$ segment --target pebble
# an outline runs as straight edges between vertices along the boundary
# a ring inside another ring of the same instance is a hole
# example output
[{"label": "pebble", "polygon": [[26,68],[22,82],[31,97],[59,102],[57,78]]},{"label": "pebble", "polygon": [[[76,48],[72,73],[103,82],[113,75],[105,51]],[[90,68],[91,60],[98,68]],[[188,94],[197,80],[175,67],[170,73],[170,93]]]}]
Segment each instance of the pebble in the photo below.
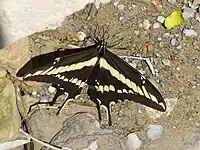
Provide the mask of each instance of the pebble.
[{"label": "pebble", "polygon": [[50,85],[48,89],[49,93],[53,94],[51,93],[54,93],[56,90],[56,88],[51,86]]},{"label": "pebble", "polygon": [[199,23],[200,21],[200,16],[196,16],[195,18]]},{"label": "pebble", "polygon": [[165,66],[170,66],[170,60],[168,59],[163,59],[162,62]]},{"label": "pebble", "polygon": [[148,28],[149,30],[151,25],[149,20],[147,19],[145,19],[143,23],[143,25],[144,29],[148,30]]},{"label": "pebble", "polygon": [[177,0],[168,0],[168,3],[172,4],[176,4],[177,2]]},{"label": "pebble", "polygon": [[127,149],[130,150],[135,150],[139,149],[142,143],[142,142],[135,133],[131,133],[126,137],[128,138],[127,141],[126,146],[127,144]]},{"label": "pebble", "polygon": [[0,69],[0,78],[2,78],[6,76],[7,75],[7,71],[3,69]]},{"label": "pebble", "polygon": [[176,38],[172,38],[170,42],[172,46],[173,46],[177,47],[179,44],[179,43]]},{"label": "pebble", "polygon": [[165,19],[166,18],[162,16],[158,16],[157,21],[161,23],[164,23]]},{"label": "pebble", "polygon": [[117,7],[120,11],[124,10],[125,6],[123,4],[119,4]]},{"label": "pebble", "polygon": [[34,90],[32,93],[33,96],[36,96],[37,94],[36,90],[35,92]]},{"label": "pebble", "polygon": [[194,17],[194,13],[196,12],[196,9],[185,6],[184,6],[182,10],[183,11],[182,14],[184,19],[187,20],[190,18]]},{"label": "pebble", "polygon": [[164,38],[171,37],[171,34],[167,32],[168,33],[165,33],[161,36]]},{"label": "pebble", "polygon": [[153,24],[153,28],[156,29],[160,27],[160,23],[157,22]]},{"label": "pebble", "polygon": [[184,29],[182,32],[185,36],[190,37],[196,37],[197,36],[197,32],[192,29]]},{"label": "pebble", "polygon": [[80,41],[84,41],[85,37],[86,39],[86,34],[84,32],[80,31],[79,31],[77,35],[78,40]]},{"label": "pebble", "polygon": [[147,137],[151,140],[153,141],[159,139],[161,135],[163,135],[164,130],[162,126],[160,125],[149,125],[148,128],[149,128],[147,132]]},{"label": "pebble", "polygon": [[119,21],[123,21],[124,19],[125,18],[121,16],[120,18],[119,16]]},{"label": "pebble", "polygon": [[139,33],[139,30],[135,30],[134,33],[137,35],[139,35],[140,31]]},{"label": "pebble", "polygon": [[119,3],[119,1],[116,1],[113,3],[114,7],[117,7]]}]

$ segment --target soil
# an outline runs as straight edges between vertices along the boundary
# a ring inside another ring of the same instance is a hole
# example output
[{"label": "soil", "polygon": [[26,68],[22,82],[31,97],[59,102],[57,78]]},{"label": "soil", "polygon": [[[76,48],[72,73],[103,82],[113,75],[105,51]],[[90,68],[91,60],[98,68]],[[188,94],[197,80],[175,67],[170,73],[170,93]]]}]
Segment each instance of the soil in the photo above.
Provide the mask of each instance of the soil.
[{"label": "soil", "polygon": [[[145,70],[145,76],[149,76],[158,82],[157,83],[158,87],[164,98],[178,98],[177,103],[169,115],[163,115],[157,119],[151,119],[141,105],[128,101],[120,102],[113,106],[112,111],[113,129],[114,127],[116,133],[126,135],[131,132],[136,132],[142,140],[144,139],[147,125],[152,124],[158,124],[163,126],[165,131],[172,133],[182,129],[194,126],[200,126],[200,58],[199,60],[200,52],[200,37],[198,36],[193,38],[182,35],[182,30],[191,27],[200,35],[200,24],[196,19],[192,18],[185,22],[181,25],[168,30],[161,25],[161,27],[157,29],[153,29],[152,26],[146,30],[139,25],[146,19],[150,20],[151,25],[156,22],[157,17],[161,15],[168,16],[171,12],[180,8],[184,3],[179,3],[176,5],[169,4],[167,1],[157,2],[162,5],[162,15],[158,7],[147,1],[136,2],[125,0],[118,3],[126,7],[122,10],[113,6],[113,1],[109,4],[101,6],[95,14],[92,14],[90,19],[86,19],[90,9],[89,5],[82,10],[66,18],[62,26],[54,30],[48,30],[34,34],[29,37],[30,41],[30,48],[33,52],[33,56],[39,54],[48,52],[57,48],[58,47],[65,47],[69,44],[81,46],[86,46],[92,43],[91,37],[102,36],[103,29],[106,29],[105,39],[108,44],[109,50],[119,56],[138,56],[151,58],[153,66],[156,69],[157,75],[153,77],[146,64],[139,61],[137,68]],[[180,50],[170,44],[171,37],[165,38],[161,36],[165,33],[169,33],[175,37],[178,35],[177,39],[182,47]],[[90,36],[86,42],[78,42],[76,36],[79,31],[83,31],[88,36]],[[94,105],[87,101],[89,100],[83,91],[82,100],[75,101],[79,105]],[[163,64],[163,59],[167,59],[170,61],[170,65]],[[103,119],[102,127],[106,127],[106,120]],[[103,118],[107,117],[102,109]],[[131,8],[132,4],[136,4],[136,8]],[[119,17],[124,17],[122,21],[119,21]],[[142,110],[143,113],[138,113],[138,109]],[[117,42],[117,46],[111,46]],[[95,33],[95,28],[98,31]]]}]

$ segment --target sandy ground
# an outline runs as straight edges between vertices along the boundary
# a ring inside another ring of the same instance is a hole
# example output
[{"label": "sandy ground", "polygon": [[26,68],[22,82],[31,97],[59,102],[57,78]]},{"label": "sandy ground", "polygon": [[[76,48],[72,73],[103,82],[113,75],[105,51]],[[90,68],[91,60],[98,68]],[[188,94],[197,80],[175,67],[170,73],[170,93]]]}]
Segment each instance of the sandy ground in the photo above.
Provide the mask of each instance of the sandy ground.
[{"label": "sandy ground", "polygon": [[[154,67],[157,71],[157,76],[152,76],[146,64],[139,61],[138,65],[138,69],[143,68],[146,76],[149,76],[158,82],[158,87],[164,98],[170,98],[177,99],[177,103],[169,115],[163,115],[158,119],[151,119],[145,111],[142,113],[138,113],[138,109],[144,110],[144,107],[128,101],[114,105],[112,113],[113,125],[116,132],[125,135],[131,132],[136,132],[142,140],[144,139],[147,125],[152,124],[158,124],[163,126],[167,135],[171,137],[176,133],[189,127],[200,126],[200,95],[199,91],[200,87],[200,69],[199,71],[200,62],[199,58],[200,54],[199,36],[193,38],[183,36],[181,33],[184,28],[188,28],[192,26],[199,35],[200,33],[200,23],[193,19],[191,19],[182,25],[169,30],[166,29],[161,26],[157,29],[150,28],[146,30],[139,25],[146,19],[150,20],[151,25],[156,22],[157,17],[162,14],[155,6],[148,2],[140,3],[136,1],[136,7],[131,9],[133,2],[124,0],[120,2],[125,7],[122,11],[118,8],[114,7],[113,3],[101,7],[98,11],[96,15],[89,20],[86,20],[89,11],[89,7],[66,18],[61,27],[55,30],[50,30],[34,34],[29,37],[30,41],[30,48],[34,49],[35,53],[47,52],[50,47],[64,47],[69,44],[75,44],[80,46],[92,44],[91,42],[83,43],[79,43],[71,41],[76,37],[78,31],[83,31],[88,35],[95,36],[94,30],[97,29],[107,28],[108,36],[106,40],[110,46],[115,40],[119,45],[108,49],[119,56],[139,56],[152,58]],[[167,16],[174,10],[178,9],[182,4],[180,3],[175,6],[163,1],[162,6],[163,16]],[[171,37],[163,38],[163,34],[167,32],[174,36],[178,36],[177,38],[182,47],[180,50],[170,44]],[[170,65],[163,64],[163,60],[167,59],[170,63]],[[84,101],[84,106],[91,102]],[[120,17],[124,17],[122,21],[118,21]],[[102,110],[103,116],[105,119],[105,112]],[[81,100],[76,102],[82,105]],[[84,93],[81,97],[85,100]],[[95,33],[99,36],[102,33]],[[101,124],[105,125],[106,121]]]}]

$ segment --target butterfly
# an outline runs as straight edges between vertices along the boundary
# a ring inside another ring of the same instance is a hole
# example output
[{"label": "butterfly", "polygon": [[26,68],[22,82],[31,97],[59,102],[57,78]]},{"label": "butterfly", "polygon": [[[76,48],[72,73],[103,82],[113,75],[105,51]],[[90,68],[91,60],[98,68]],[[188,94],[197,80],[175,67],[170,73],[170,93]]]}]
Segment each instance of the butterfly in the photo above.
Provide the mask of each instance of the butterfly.
[{"label": "butterfly", "polygon": [[97,104],[98,111],[100,111],[100,106],[102,106],[106,109],[108,120],[108,124],[112,126],[111,115],[111,105],[118,102],[121,100],[122,102],[126,100],[132,101],[152,108],[162,112],[166,111],[166,104],[162,96],[159,91],[155,88],[151,82],[138,71],[131,66],[116,55],[109,51],[107,48],[104,40],[97,40],[94,45],[82,48],[70,49],[72,50],[66,49],[62,51],[58,50],[58,51],[45,54],[37,56],[33,58],[23,67],[18,71],[17,76],[21,77],[25,80],[43,82],[50,83],[55,86],[57,90],[54,99],[50,102],[50,106],[54,104],[58,96],[67,93],[67,97],[64,102],[59,109],[57,115],[67,103],[77,98],[80,94],[84,86],[88,86],[87,94],[89,95],[91,100]]}]

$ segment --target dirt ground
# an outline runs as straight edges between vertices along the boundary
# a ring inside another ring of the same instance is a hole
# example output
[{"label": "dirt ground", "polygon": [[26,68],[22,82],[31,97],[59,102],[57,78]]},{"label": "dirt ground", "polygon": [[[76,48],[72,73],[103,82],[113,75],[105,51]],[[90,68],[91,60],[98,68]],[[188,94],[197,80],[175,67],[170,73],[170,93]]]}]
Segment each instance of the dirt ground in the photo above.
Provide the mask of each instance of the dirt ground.
[{"label": "dirt ground", "polygon": [[[164,98],[178,98],[177,103],[169,115],[163,115],[158,119],[151,119],[145,111],[142,113],[138,113],[138,109],[144,110],[142,106],[128,101],[114,105],[112,109],[112,113],[113,127],[117,133],[121,133],[125,135],[131,132],[136,132],[142,140],[144,137],[147,124],[158,124],[163,126],[165,131],[172,133],[182,129],[194,126],[200,126],[200,58],[200,37],[187,37],[182,34],[182,29],[193,27],[199,36],[200,33],[200,24],[196,19],[192,18],[185,22],[181,25],[168,30],[161,26],[157,29],[152,28],[152,24],[156,22],[157,17],[161,15],[166,17],[173,11],[179,9],[183,6],[183,3],[179,3],[175,5],[170,4],[166,1],[159,2],[162,6],[162,15],[158,7],[147,1],[134,1],[136,2],[125,0],[119,2],[118,7],[120,4],[126,7],[122,10],[113,6],[113,1],[109,4],[100,7],[96,14],[91,13],[92,17],[88,20],[86,20],[90,7],[88,6],[84,9],[66,18],[62,26],[55,30],[49,30],[34,34],[29,37],[30,41],[30,49],[34,50],[34,55],[49,51],[49,47],[57,48],[58,47],[65,47],[69,44],[81,46],[92,44],[91,40],[85,43],[72,40],[76,38],[78,31],[84,31],[87,35],[96,36],[94,31],[96,29],[108,28],[108,36],[106,40],[110,46],[116,41],[118,45],[108,49],[119,56],[138,56],[147,57],[153,59],[152,66],[156,69],[157,75],[153,77],[147,66],[144,62],[138,61],[138,69],[144,68],[145,76],[150,77],[159,82],[157,83],[158,87]],[[181,46],[180,50],[170,44],[171,37],[164,38],[163,33],[170,33],[171,35],[178,36],[177,38]],[[150,20],[151,28],[146,30],[139,25],[146,19]],[[170,65],[167,65],[162,62],[166,59],[170,61]],[[136,4],[136,8],[131,8],[132,4]],[[91,102],[84,101],[84,106]],[[120,17],[124,17],[122,21],[119,20]],[[103,118],[106,118],[104,111],[103,113]],[[76,101],[81,104],[81,100]],[[104,121],[103,126],[107,123]],[[101,33],[95,33],[100,35]],[[84,93],[82,97],[84,98]]]}]

